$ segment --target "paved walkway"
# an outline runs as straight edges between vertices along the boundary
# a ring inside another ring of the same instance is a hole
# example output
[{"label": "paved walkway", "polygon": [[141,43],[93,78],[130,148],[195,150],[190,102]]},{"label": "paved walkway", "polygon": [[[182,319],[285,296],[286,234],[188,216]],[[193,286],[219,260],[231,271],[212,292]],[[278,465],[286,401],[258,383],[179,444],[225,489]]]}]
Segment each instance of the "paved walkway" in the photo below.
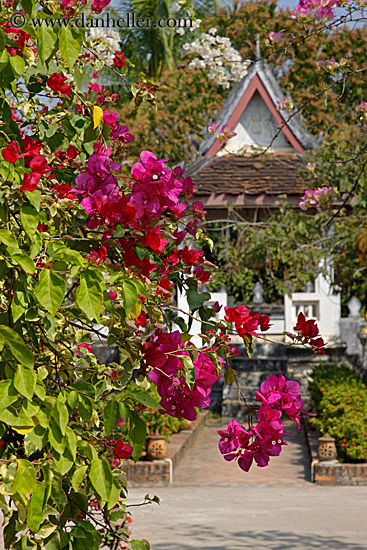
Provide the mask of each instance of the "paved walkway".
[{"label": "paved walkway", "polygon": [[218,437],[215,430],[221,427],[212,425],[205,428],[174,474],[174,483],[169,487],[152,489],[148,487],[130,490],[130,503],[141,502],[145,494],[158,495],[161,499],[161,505],[151,505],[130,509],[133,515],[132,534],[134,538],[144,538],[150,541],[153,550],[367,550],[367,487],[323,487],[312,484],[309,480],[309,459],[303,432],[287,426],[285,430],[294,435],[279,457],[273,457],[268,468],[252,467],[249,473],[241,471],[236,464],[224,462],[217,448]]},{"label": "paved walkway", "polygon": [[294,484],[306,483],[309,479],[309,456],[303,430],[297,430],[296,426],[291,422],[285,426],[285,432],[291,434],[283,439],[290,443],[284,447],[279,457],[271,457],[269,465],[265,468],[259,468],[254,463],[248,473],[241,470],[235,461],[229,463],[224,460],[218,448],[219,437],[217,433],[217,429],[226,429],[226,425],[216,424],[211,424],[205,427],[189,452],[174,473],[173,479],[175,484],[184,485],[221,485],[238,484],[243,485],[264,483],[269,484],[287,483]]}]

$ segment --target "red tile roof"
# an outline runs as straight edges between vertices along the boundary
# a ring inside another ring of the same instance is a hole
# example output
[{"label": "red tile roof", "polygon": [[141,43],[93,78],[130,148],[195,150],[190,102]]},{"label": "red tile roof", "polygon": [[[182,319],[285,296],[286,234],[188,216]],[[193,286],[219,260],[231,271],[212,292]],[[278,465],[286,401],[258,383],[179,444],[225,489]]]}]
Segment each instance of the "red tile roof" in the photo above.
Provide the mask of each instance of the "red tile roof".
[{"label": "red tile roof", "polygon": [[200,184],[195,190],[196,196],[209,195],[244,195],[276,195],[285,194],[301,196],[310,185],[302,179],[302,171],[304,174],[304,164],[298,156],[293,154],[279,154],[264,156],[240,156],[230,155],[204,160],[204,166],[192,172],[193,181]]}]

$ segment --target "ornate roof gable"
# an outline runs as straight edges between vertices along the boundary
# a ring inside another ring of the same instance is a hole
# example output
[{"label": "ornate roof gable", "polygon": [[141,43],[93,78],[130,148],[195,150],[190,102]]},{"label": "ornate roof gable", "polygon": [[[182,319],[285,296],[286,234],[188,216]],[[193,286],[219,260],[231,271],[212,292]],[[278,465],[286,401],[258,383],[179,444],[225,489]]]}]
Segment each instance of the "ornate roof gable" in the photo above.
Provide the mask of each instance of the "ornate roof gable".
[{"label": "ornate roof gable", "polygon": [[234,86],[223,107],[216,122],[217,126],[229,125],[238,135],[226,142],[225,147],[217,140],[215,136],[207,133],[199,148],[199,156],[221,156],[228,151],[236,154],[247,153],[269,148],[268,153],[297,153],[302,155],[306,149],[315,149],[320,141],[308,133],[299,116],[295,115],[287,123],[288,113],[282,113],[277,108],[278,103],[283,101],[285,97],[279,85],[265,61],[260,60],[253,64],[247,76]]}]

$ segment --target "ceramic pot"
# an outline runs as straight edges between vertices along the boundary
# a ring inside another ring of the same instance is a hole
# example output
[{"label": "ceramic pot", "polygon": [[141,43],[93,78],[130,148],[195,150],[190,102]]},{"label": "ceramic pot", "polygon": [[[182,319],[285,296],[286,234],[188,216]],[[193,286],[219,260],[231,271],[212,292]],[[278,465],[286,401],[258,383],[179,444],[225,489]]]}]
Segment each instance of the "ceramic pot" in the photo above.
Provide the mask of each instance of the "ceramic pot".
[{"label": "ceramic pot", "polygon": [[147,455],[150,460],[163,460],[166,458],[167,450],[166,444],[164,436],[156,434],[149,437],[147,447]]}]

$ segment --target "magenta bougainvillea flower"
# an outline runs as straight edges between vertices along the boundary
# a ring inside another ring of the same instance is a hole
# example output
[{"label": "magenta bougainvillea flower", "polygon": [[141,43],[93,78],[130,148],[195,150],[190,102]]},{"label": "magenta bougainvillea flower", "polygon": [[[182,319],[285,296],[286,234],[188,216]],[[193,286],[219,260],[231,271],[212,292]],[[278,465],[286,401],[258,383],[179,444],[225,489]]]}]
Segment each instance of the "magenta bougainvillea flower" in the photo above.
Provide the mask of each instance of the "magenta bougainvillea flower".
[{"label": "magenta bougainvillea flower", "polygon": [[302,401],[300,397],[300,387],[297,381],[287,381],[281,372],[278,376],[270,375],[268,379],[261,384],[261,391],[256,393],[256,398],[261,401],[262,405],[258,411],[257,416],[258,424],[250,426],[247,430],[235,420],[228,423],[227,430],[217,430],[220,437],[219,450],[227,461],[236,460],[240,468],[247,472],[254,461],[260,468],[268,465],[271,456],[278,456],[281,452],[282,446],[287,444],[283,441],[284,431],[281,418],[283,413],[287,414],[291,419],[297,422],[300,428],[299,417],[301,413]]},{"label": "magenta bougainvillea flower", "polygon": [[210,403],[210,394],[213,385],[220,377],[213,362],[206,353],[199,352],[193,364],[195,368],[195,381],[191,389],[186,380],[183,356],[189,357],[189,352],[183,349],[184,345],[181,341],[180,332],[176,331],[170,334],[157,330],[151,342],[144,343],[144,372],[152,366],[147,375],[156,386],[161,399],[160,404],[163,412],[172,416],[189,420],[194,420],[197,415],[195,407],[202,408],[208,407]]}]

